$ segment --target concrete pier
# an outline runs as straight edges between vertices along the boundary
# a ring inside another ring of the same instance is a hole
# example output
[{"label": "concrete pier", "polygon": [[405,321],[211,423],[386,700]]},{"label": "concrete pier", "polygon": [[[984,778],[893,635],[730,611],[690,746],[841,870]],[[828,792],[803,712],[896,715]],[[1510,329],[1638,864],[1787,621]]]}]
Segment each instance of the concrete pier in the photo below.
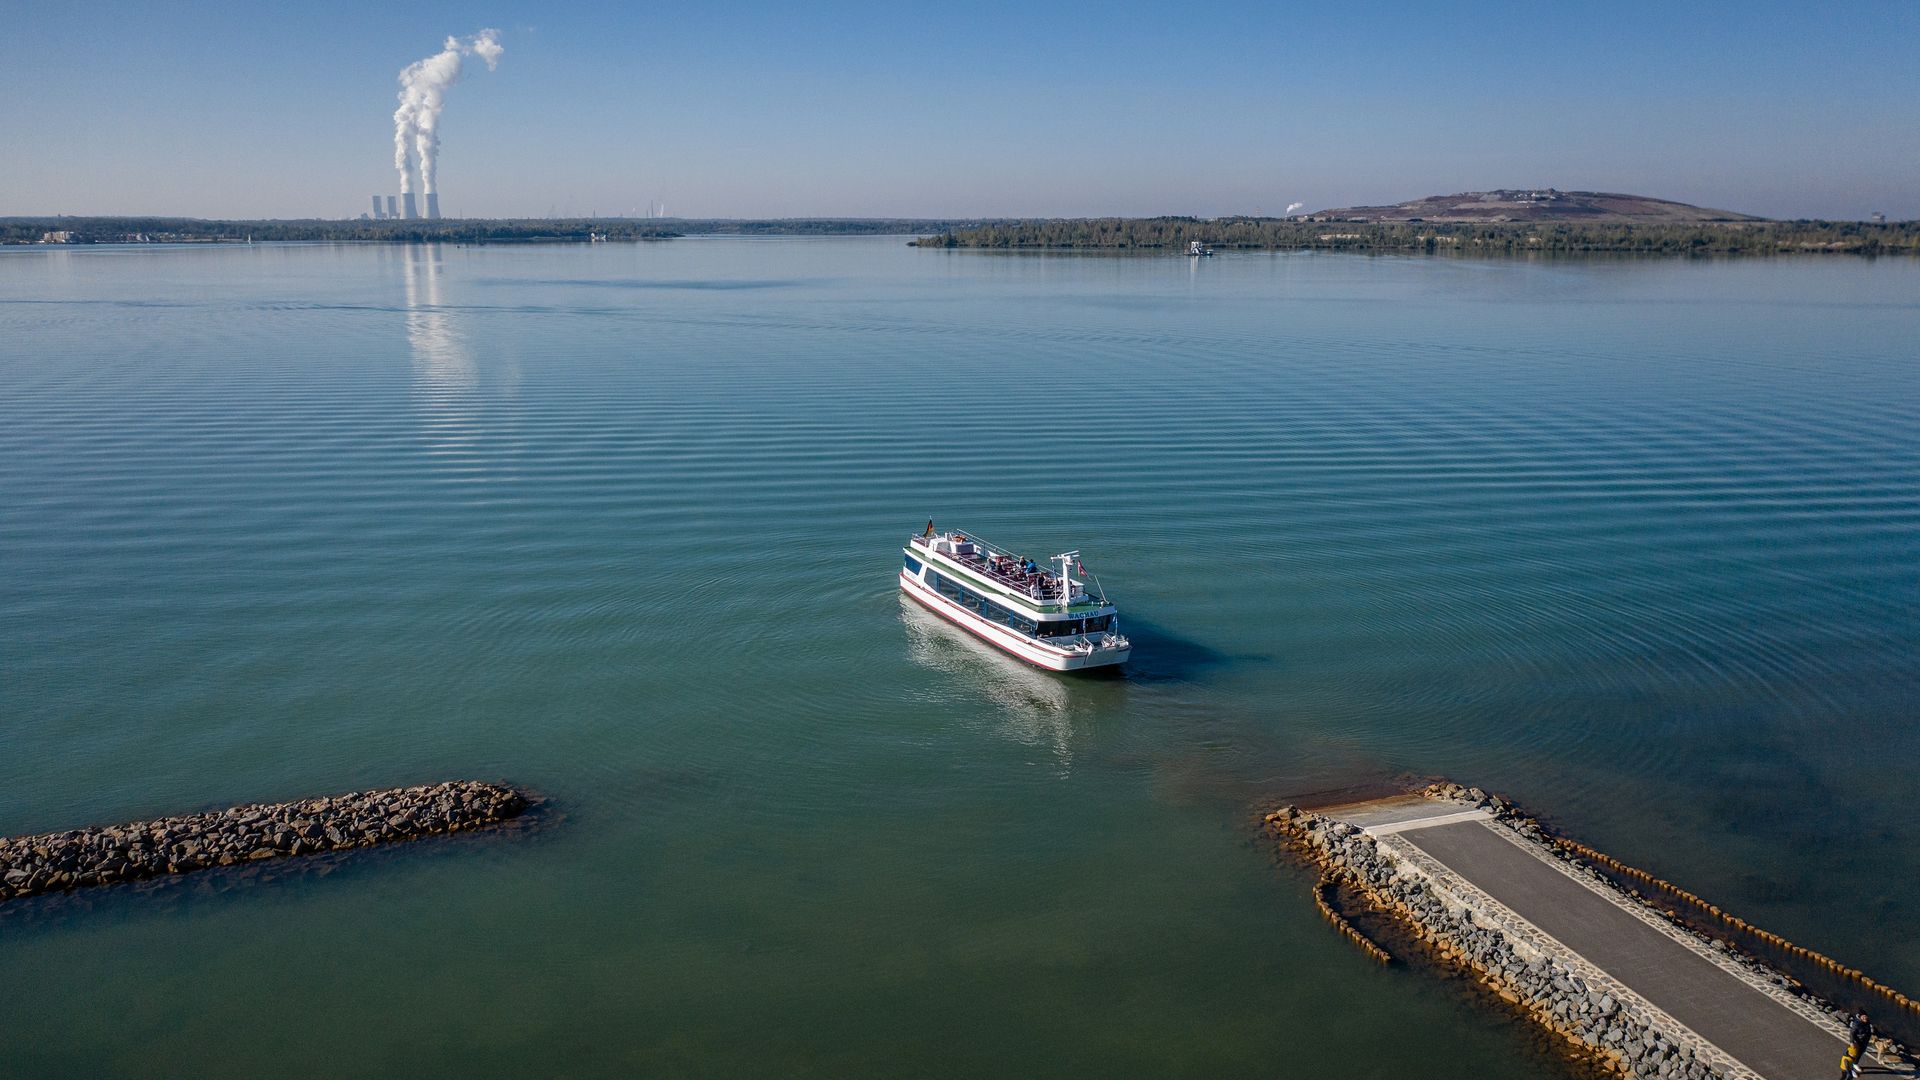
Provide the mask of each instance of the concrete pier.
[{"label": "concrete pier", "polygon": [[[1534,823],[1477,790],[1465,798],[1407,796],[1306,812],[1290,807],[1268,817],[1269,826],[1376,906],[1398,917],[1448,959],[1471,969],[1483,982],[1624,1076],[1783,1080],[1838,1075],[1846,1025],[1842,1015],[1803,992],[1792,980],[1670,921],[1550,843]],[[1890,1044],[1882,1043],[1863,1063],[1868,1074],[1914,1075]]]}]

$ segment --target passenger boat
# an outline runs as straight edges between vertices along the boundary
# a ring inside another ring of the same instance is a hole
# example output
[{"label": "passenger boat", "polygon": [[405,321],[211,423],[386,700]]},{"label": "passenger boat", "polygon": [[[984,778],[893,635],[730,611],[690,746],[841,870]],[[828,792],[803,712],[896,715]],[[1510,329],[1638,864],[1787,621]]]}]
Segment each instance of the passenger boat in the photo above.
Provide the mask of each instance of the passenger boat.
[{"label": "passenger boat", "polygon": [[1026,662],[1052,671],[1076,671],[1125,663],[1131,650],[1129,640],[1118,632],[1118,609],[1072,574],[1080,571],[1077,550],[1054,556],[1050,562],[1060,564],[1057,572],[961,532],[938,532],[930,521],[925,531],[908,542],[899,581],[903,591],[925,607],[978,638]]}]

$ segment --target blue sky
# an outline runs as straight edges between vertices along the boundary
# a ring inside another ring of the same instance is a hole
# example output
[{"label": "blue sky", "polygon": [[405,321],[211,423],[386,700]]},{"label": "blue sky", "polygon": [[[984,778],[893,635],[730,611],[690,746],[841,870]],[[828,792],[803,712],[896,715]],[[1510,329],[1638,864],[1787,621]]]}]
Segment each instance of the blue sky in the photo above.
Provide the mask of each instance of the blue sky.
[{"label": "blue sky", "polygon": [[484,216],[642,212],[652,198],[680,216],[927,216],[1280,213],[1292,201],[1318,209],[1505,185],[1626,191],[1775,216],[1920,216],[1920,2],[1719,4],[1402,3],[1107,5],[841,3],[487,4],[40,4],[7,5],[0,89],[0,213],[135,213],[281,217],[358,215],[371,193],[395,191],[390,132],[397,72],[453,35],[497,26],[506,52],[496,73],[471,64],[443,114],[440,184],[447,213]]}]

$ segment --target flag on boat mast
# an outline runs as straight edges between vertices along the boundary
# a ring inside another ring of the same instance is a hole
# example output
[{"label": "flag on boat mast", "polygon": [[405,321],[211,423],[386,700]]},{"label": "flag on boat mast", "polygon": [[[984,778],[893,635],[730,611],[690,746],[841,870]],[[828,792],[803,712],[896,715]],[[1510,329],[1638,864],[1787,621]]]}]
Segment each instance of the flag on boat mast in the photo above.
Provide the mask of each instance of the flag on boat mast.
[{"label": "flag on boat mast", "polygon": [[929,538],[933,536],[935,531],[933,519],[929,519],[922,537]]}]

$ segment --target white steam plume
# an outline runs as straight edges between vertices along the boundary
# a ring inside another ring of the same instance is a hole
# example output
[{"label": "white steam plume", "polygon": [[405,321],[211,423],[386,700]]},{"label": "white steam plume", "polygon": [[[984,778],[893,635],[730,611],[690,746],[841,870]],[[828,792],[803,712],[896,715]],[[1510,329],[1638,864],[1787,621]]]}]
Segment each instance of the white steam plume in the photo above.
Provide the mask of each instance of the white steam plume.
[{"label": "white steam plume", "polygon": [[445,91],[461,74],[463,56],[479,56],[491,71],[495,69],[504,49],[499,42],[499,30],[484,29],[468,38],[448,37],[441,52],[408,65],[399,75],[399,106],[394,115],[395,166],[400,175],[400,189],[403,194],[413,192],[413,174],[417,169],[423,194],[435,193],[435,174],[438,146],[437,123],[444,106]]},{"label": "white steam plume", "polygon": [[1287,206],[1283,216],[1290,216],[1299,210],[1303,208],[1305,204],[1301,202],[1293,202]]}]

